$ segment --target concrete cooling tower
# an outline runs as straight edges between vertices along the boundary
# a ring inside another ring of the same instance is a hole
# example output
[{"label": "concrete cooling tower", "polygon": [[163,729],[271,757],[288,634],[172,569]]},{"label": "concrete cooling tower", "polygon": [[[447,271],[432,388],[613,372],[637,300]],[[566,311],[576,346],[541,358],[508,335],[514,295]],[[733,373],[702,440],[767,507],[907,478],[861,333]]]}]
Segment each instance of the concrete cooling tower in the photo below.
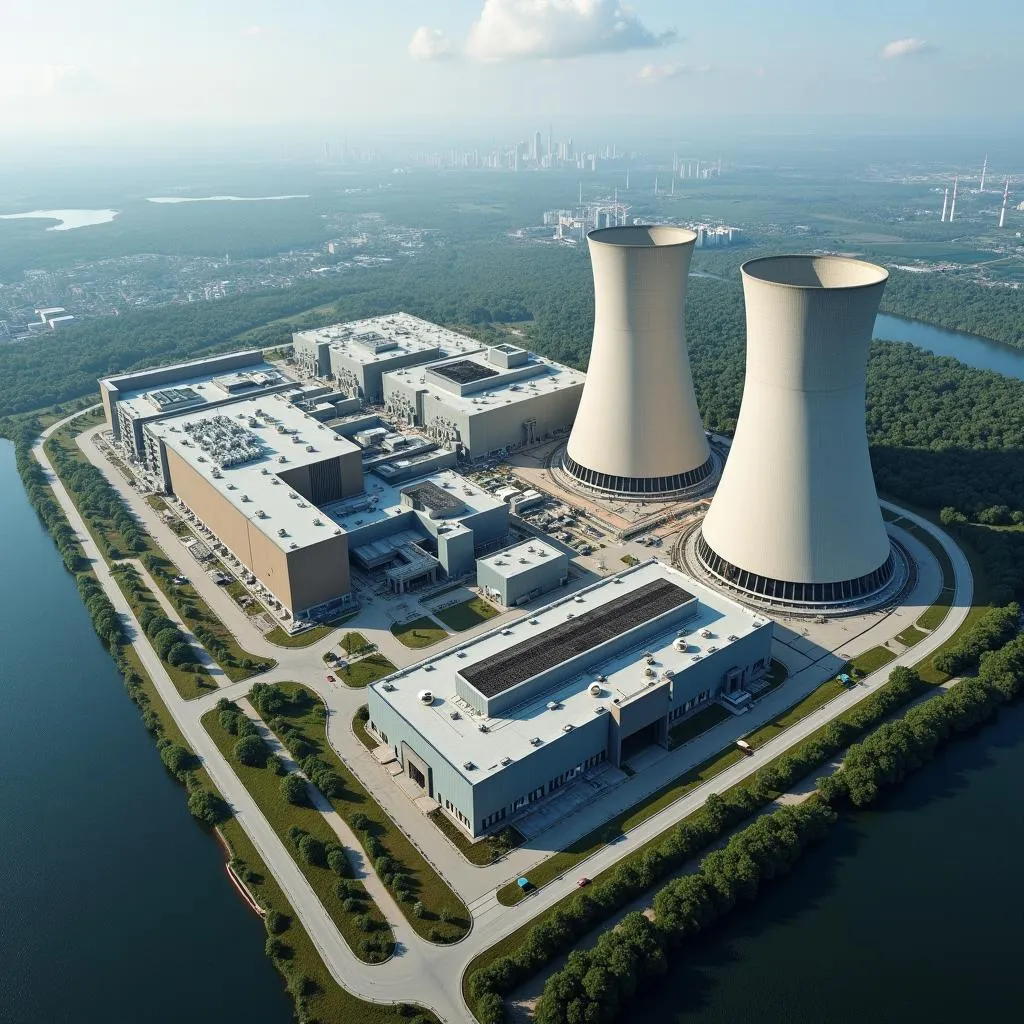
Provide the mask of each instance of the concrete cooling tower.
[{"label": "concrete cooling tower", "polygon": [[747,337],[745,386],[734,441],[718,488],[696,540],[696,557],[711,574],[754,597],[789,605],[839,605],[865,602],[891,581],[897,565],[881,515],[870,464],[865,425],[866,363],[874,321],[888,275],[883,268],[854,259],[795,255],[753,259],[742,267]]},{"label": "concrete cooling tower", "polygon": [[686,344],[684,316],[688,268],[696,236],[694,232],[677,227],[635,226],[594,230],[588,236],[595,288],[595,326],[585,386],[562,467],[584,487],[625,499],[659,499],[693,491],[712,474],[713,463],[694,395]]}]

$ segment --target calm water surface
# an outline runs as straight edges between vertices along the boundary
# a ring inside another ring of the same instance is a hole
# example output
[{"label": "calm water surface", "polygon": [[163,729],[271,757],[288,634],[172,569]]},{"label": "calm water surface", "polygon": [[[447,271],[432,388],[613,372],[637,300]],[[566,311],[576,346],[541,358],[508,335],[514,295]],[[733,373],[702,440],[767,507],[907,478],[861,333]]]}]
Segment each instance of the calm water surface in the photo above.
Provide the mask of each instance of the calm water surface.
[{"label": "calm water surface", "polygon": [[1013,378],[1024,379],[1024,350],[993,340],[946,330],[924,323],[886,315],[879,315],[876,320],[873,337],[883,340],[909,342],[941,356],[952,356],[972,367],[996,372]]},{"label": "calm water surface", "polygon": [[287,1023],[292,1007],[263,951],[264,928],[238,898],[226,878],[220,846],[188,816],[183,790],[167,775],[109,656],[97,641],[72,579],[23,494],[9,443],[0,441],[0,698],[4,735],[0,747],[0,1021],[4,1024],[176,1024]]},{"label": "calm water surface", "polygon": [[694,950],[681,952],[672,962],[672,981],[654,986],[624,1019],[630,1024],[671,1021],[675,1024],[865,1024],[937,1024],[1020,1020],[1019,971],[1024,905],[1019,853],[1024,846],[1024,803],[1020,798],[1020,781],[1024,774],[1024,706],[1016,706],[976,736],[953,745],[878,810],[857,815],[805,858],[795,873],[765,890],[761,898],[713,931]]}]

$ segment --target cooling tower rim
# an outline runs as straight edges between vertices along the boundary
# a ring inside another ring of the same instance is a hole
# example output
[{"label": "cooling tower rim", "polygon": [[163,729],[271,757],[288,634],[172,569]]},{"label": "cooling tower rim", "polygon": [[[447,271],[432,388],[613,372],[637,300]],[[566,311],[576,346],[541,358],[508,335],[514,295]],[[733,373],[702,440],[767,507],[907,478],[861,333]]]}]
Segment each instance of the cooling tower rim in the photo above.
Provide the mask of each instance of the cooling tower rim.
[{"label": "cooling tower rim", "polygon": [[592,230],[587,234],[588,242],[617,248],[658,249],[691,246],[697,241],[697,233],[689,229],[670,225],[659,225],[646,224],[638,225],[616,226]]},{"label": "cooling tower rim", "polygon": [[[808,292],[845,292],[875,288],[886,283],[890,275],[884,267],[855,257],[793,253],[758,257],[747,261],[741,265],[741,275],[756,282]],[[795,275],[786,272],[799,268],[796,272],[815,274],[817,266],[826,265],[833,269],[844,268],[840,273],[849,272],[849,280],[840,280],[836,283],[808,282],[786,279]]]}]

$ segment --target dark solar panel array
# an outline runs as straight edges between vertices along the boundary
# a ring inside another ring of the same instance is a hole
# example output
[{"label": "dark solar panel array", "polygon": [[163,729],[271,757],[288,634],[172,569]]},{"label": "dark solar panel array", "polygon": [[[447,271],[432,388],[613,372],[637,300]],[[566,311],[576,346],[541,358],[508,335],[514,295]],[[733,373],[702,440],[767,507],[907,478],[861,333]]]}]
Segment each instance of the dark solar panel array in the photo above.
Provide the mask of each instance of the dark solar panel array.
[{"label": "dark solar panel array", "polygon": [[672,582],[663,579],[655,581],[597,608],[561,623],[486,659],[460,670],[465,679],[486,697],[493,697],[526,680],[688,602],[694,596]]},{"label": "dark solar panel array", "polygon": [[441,487],[430,481],[426,481],[403,488],[401,493],[410,497],[425,509],[439,512],[460,510],[464,504],[457,495]]},{"label": "dark solar panel array", "polygon": [[470,360],[459,360],[455,362],[429,368],[435,373],[458,384],[465,384],[499,375],[497,371]]}]

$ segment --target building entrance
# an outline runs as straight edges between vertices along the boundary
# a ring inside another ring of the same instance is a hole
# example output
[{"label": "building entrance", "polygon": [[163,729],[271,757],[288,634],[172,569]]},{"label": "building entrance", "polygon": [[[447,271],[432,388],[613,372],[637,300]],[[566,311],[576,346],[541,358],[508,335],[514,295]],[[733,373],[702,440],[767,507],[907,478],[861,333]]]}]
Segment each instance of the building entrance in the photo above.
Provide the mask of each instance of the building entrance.
[{"label": "building entrance", "polygon": [[426,789],[426,779],[424,773],[414,764],[410,761],[408,764],[408,773],[410,778],[418,785],[422,788]]},{"label": "building entrance", "polygon": [[627,760],[649,746],[656,744],[659,738],[659,732],[661,724],[659,719],[645,726],[623,739],[621,746],[620,763]]}]

